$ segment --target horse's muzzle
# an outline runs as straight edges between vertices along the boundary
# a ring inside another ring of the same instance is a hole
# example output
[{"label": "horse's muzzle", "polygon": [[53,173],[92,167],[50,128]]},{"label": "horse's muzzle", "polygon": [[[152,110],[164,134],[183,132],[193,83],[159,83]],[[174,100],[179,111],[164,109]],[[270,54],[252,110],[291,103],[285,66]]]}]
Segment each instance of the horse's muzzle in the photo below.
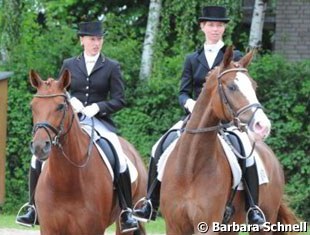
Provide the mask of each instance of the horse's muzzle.
[{"label": "horse's muzzle", "polygon": [[269,136],[271,128],[271,122],[262,110],[258,110],[255,114],[252,120],[249,125],[249,128],[252,133],[252,135],[255,139],[256,140],[263,140],[267,138]]},{"label": "horse's muzzle", "polygon": [[47,159],[49,154],[51,150],[51,142],[47,140],[45,141],[31,141],[30,146],[31,153],[36,156],[36,157],[42,161],[46,160]]}]

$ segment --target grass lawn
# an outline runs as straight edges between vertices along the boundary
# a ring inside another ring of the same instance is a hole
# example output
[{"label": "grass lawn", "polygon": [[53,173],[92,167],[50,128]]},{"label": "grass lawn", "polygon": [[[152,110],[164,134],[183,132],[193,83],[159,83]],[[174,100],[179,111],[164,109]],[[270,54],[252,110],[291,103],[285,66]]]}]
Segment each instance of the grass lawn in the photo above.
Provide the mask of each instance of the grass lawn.
[{"label": "grass lawn", "polygon": [[[0,214],[0,228],[10,228],[26,230],[39,230],[39,226],[35,226],[34,228],[30,228],[16,224],[15,221],[15,215],[4,215]],[[154,233],[158,233],[165,234],[165,229],[164,220],[161,218],[159,218],[155,221],[153,221],[145,224],[147,232],[151,234]],[[108,232],[110,232],[114,231],[115,227],[113,224],[108,230]]]}]

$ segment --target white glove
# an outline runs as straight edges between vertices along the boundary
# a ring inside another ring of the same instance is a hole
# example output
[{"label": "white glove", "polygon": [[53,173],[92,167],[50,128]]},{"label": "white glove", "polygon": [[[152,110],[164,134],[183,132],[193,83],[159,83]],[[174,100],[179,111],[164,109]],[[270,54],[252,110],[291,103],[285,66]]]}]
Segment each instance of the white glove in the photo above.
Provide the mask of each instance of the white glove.
[{"label": "white glove", "polygon": [[74,111],[77,113],[81,112],[84,107],[81,101],[76,98],[77,97],[72,97],[71,99],[70,97],[70,102],[72,106]]},{"label": "white glove", "polygon": [[86,116],[90,118],[94,116],[98,113],[100,109],[98,105],[95,103],[91,104],[93,105],[86,106],[86,107],[82,109],[82,113],[86,115]]},{"label": "white glove", "polygon": [[187,99],[187,100],[184,106],[191,114],[193,110],[195,105],[196,101],[195,101],[192,99]]}]

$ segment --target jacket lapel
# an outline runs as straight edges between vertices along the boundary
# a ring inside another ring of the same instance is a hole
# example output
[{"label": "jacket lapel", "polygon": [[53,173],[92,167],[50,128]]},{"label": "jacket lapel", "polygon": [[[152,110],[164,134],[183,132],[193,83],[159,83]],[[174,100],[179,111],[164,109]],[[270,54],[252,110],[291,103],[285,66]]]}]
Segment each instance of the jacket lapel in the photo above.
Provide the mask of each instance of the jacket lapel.
[{"label": "jacket lapel", "polygon": [[210,70],[210,69],[207,62],[206,57],[204,53],[204,50],[203,49],[199,49],[201,50],[197,51],[198,55],[197,58],[200,63],[201,64],[209,70]]},{"label": "jacket lapel", "polygon": [[223,58],[226,48],[226,46],[223,46],[219,51],[217,55],[213,64],[212,68],[217,66],[222,62]]},{"label": "jacket lapel", "polygon": [[93,70],[92,68],[91,74],[95,72],[97,70],[104,66],[104,63],[106,59],[104,55],[102,54],[101,53],[95,64]]},{"label": "jacket lapel", "polygon": [[79,55],[76,59],[78,67],[87,77],[88,75],[86,67],[85,60],[83,54]]}]

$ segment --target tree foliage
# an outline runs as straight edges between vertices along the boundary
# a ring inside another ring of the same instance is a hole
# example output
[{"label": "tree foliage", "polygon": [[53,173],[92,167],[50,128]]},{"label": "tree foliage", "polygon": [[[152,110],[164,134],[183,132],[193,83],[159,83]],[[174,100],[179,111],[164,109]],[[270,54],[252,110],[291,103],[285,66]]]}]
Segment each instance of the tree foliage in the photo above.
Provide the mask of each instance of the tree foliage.
[{"label": "tree foliage", "polygon": [[[184,114],[177,101],[180,78],[185,55],[203,44],[204,37],[200,32],[197,20],[206,1],[191,0],[183,1],[171,0],[163,2],[157,41],[154,50],[154,62],[151,78],[148,82],[138,80],[142,48],[148,12],[149,1],[141,0],[128,1],[112,0],[107,1],[71,0],[57,1],[35,0],[18,1],[14,0],[3,0],[0,11],[1,37],[0,48],[7,50],[7,60],[2,60],[0,66],[2,70],[14,71],[14,76],[9,79],[6,184],[6,202],[2,208],[6,211],[17,212],[19,206],[27,200],[27,178],[30,159],[28,144],[31,138],[32,119],[30,111],[28,107],[33,91],[28,82],[28,71],[35,68],[44,79],[49,76],[57,77],[63,59],[79,54],[81,50],[76,33],[77,23],[84,20],[102,19],[107,32],[103,52],[108,56],[117,60],[121,63],[126,85],[127,107],[114,116],[123,136],[133,143],[147,162],[151,148],[158,138]],[[309,194],[309,173],[310,169],[309,154],[309,124],[307,120],[309,113],[309,100],[310,86],[309,82],[310,72],[310,62],[290,63],[280,57],[267,54],[257,58],[252,64],[250,72],[259,84],[258,95],[273,121],[273,132],[268,142],[280,159],[284,167],[287,181],[287,193],[295,210],[306,219],[310,218]],[[241,38],[234,35],[238,28],[241,17],[239,1],[229,0],[212,0],[207,3],[224,5],[228,8],[231,21],[225,35],[225,42],[242,45]]]}]

